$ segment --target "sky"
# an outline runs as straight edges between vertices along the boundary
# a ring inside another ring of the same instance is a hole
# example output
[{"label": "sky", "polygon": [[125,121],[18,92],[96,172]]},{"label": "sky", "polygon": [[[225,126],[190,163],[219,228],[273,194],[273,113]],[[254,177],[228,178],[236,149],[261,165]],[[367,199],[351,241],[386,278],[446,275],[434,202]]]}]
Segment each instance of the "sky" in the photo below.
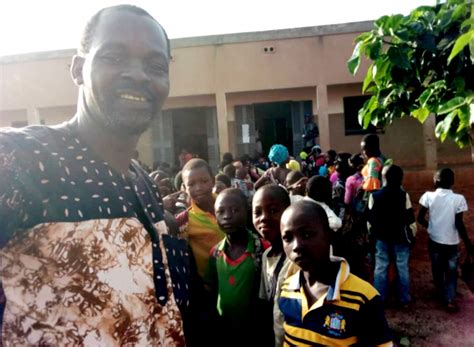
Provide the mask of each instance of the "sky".
[{"label": "sky", "polygon": [[281,29],[353,22],[376,19],[383,15],[400,13],[407,14],[413,9],[422,5],[434,5],[436,0],[165,0],[120,0],[2,0],[0,4],[0,56],[42,51],[66,49],[77,47],[81,31],[88,18],[101,8],[127,2],[144,8],[164,26],[170,38],[176,38]]}]

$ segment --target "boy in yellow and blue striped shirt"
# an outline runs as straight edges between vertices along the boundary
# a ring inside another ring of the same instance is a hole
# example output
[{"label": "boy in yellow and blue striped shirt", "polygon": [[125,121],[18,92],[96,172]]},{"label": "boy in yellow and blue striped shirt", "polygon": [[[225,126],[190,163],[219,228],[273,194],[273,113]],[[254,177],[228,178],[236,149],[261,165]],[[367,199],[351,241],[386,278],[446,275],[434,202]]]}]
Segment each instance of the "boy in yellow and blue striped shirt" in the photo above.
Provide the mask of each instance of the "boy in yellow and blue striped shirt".
[{"label": "boy in yellow and blue striped shirt", "polygon": [[287,279],[282,286],[279,301],[279,308],[283,314],[285,335],[284,346],[347,346],[351,345],[370,346],[392,346],[391,334],[386,321],[380,296],[370,284],[350,273],[350,268],[345,259],[333,256],[330,243],[333,233],[330,228],[326,214],[320,206],[310,201],[299,201],[287,208],[281,217],[281,231],[284,250],[288,258],[300,267],[299,271]]}]

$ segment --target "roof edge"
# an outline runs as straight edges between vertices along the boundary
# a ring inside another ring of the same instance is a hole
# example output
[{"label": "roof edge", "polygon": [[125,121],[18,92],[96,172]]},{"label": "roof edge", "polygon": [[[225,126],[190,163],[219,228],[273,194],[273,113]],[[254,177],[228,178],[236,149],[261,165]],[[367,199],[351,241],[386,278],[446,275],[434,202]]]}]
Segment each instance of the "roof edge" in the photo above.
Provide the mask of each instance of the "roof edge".
[{"label": "roof edge", "polygon": [[[238,43],[287,39],[328,35],[332,35],[370,31],[373,27],[373,21],[363,21],[359,22],[343,23],[318,26],[296,28],[251,32],[214,35],[171,39],[171,48],[180,48],[210,45],[219,45],[233,43]],[[12,55],[0,56],[0,64],[10,64],[31,61],[69,58],[76,54],[77,49],[65,49],[61,50],[47,51]]]}]

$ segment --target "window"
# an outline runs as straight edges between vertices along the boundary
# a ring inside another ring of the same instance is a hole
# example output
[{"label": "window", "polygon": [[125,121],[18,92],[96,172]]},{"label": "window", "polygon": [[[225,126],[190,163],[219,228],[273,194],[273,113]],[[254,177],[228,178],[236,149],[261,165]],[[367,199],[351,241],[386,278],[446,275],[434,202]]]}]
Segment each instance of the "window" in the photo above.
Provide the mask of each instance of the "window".
[{"label": "window", "polygon": [[363,129],[358,120],[358,112],[363,106],[366,100],[370,99],[370,96],[352,96],[343,98],[344,115],[345,131],[345,135],[357,135],[371,133],[376,133],[377,128],[371,124],[369,126],[367,129]]}]

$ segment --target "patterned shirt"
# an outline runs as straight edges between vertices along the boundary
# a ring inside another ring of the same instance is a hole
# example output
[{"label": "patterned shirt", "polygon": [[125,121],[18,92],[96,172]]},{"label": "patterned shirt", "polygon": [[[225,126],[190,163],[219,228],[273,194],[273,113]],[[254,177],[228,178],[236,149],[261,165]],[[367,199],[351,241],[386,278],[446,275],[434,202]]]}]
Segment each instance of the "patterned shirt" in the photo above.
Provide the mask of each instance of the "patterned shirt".
[{"label": "patterned shirt", "polygon": [[5,300],[1,306],[3,342],[4,346],[29,345],[155,345],[159,346],[184,345],[181,314],[178,305],[187,305],[187,256],[182,242],[169,236],[162,215],[161,200],[157,188],[135,161],[131,166],[134,178],[127,178],[113,169],[69,130],[37,126],[20,129],[4,129],[0,131],[0,278]]}]

